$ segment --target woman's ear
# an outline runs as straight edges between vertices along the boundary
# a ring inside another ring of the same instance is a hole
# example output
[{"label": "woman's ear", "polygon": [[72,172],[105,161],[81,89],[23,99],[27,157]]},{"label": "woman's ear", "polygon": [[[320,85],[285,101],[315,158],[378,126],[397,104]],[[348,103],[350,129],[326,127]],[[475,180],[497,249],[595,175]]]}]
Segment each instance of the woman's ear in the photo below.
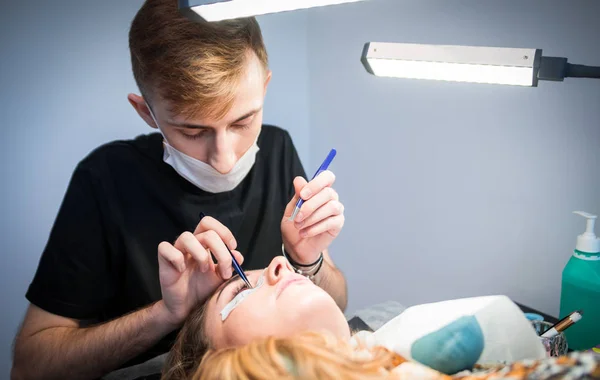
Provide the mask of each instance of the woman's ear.
[{"label": "woman's ear", "polygon": [[158,129],[158,124],[157,126],[151,114],[147,104],[145,100],[142,96],[136,94],[131,93],[127,96],[129,102],[139,115],[151,128]]}]

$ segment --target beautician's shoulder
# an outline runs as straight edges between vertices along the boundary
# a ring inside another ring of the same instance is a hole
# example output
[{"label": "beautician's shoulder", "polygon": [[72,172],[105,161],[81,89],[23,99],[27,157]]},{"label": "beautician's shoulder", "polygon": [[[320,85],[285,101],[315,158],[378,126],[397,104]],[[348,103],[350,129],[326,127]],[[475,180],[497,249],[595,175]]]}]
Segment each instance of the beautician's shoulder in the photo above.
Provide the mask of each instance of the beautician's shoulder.
[{"label": "beautician's shoulder", "polygon": [[288,145],[293,144],[291,137],[288,131],[280,127],[273,125],[263,123],[261,133],[257,142],[262,151],[264,149],[269,150],[275,148],[283,148]]},{"label": "beautician's shoulder", "polygon": [[265,163],[273,173],[280,173],[277,175],[283,175],[283,179],[290,187],[287,192],[293,192],[292,185],[292,181],[297,175],[306,178],[306,174],[300,161],[299,156],[290,134],[287,130],[273,125],[264,125],[262,127],[262,131],[257,143],[258,143],[260,150],[259,154],[263,157]]},{"label": "beautician's shoulder", "polygon": [[78,169],[96,172],[107,170],[110,171],[121,171],[131,169],[136,169],[140,166],[157,165],[162,162],[162,136],[158,133],[153,133],[139,136],[133,139],[116,140],[101,145],[93,150],[79,162]]},{"label": "beautician's shoulder", "polygon": [[287,164],[289,160],[294,159],[297,154],[291,135],[287,130],[277,126],[267,124],[263,124],[261,133],[257,142],[258,145],[263,156],[272,159],[281,160],[280,164]]}]

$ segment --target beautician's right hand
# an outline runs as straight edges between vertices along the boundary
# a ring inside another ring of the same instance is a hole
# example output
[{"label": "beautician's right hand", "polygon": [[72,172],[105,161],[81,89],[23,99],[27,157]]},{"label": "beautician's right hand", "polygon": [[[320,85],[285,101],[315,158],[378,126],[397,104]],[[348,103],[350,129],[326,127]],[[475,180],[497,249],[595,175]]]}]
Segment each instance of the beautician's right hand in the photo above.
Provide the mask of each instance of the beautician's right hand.
[{"label": "beautician's right hand", "polygon": [[[237,243],[230,230],[217,220],[210,217],[204,217],[200,222],[193,233],[185,232],[178,237],[174,244],[163,242],[158,245],[159,275],[164,305],[171,317],[169,321],[176,325],[181,324],[195,305],[207,299],[218,287],[225,280],[231,277],[233,268],[231,257],[225,245],[230,248],[236,259],[241,264],[244,257],[236,250]],[[213,263],[210,252],[216,258],[217,264]]]}]

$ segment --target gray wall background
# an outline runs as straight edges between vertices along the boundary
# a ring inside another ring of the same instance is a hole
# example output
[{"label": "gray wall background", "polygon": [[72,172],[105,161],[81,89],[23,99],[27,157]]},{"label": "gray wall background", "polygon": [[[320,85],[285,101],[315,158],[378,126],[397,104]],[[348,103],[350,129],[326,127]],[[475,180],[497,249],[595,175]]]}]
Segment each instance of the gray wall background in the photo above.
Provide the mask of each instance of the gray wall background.
[{"label": "gray wall background", "polygon": [[600,2],[591,0],[561,1],[476,1],[472,0],[430,1],[374,0],[340,7],[330,13],[310,13],[309,42],[311,161],[316,166],[332,146],[339,148],[334,167],[340,196],[346,207],[346,227],[332,248],[334,258],[349,279],[350,311],[381,301],[394,300],[407,305],[453,298],[489,294],[506,294],[513,299],[557,316],[559,308],[561,273],[574,248],[576,236],[585,230],[585,219],[570,213],[580,209],[600,214],[600,80],[571,78],[564,82],[543,82],[536,88],[380,78],[367,74],[360,62],[361,46],[370,41],[542,48],[546,56],[568,57],[571,63],[599,65]]},{"label": "gray wall background", "polygon": [[[569,80],[563,83],[542,82],[539,88],[525,88],[387,79],[367,75],[359,61],[362,45],[369,41],[410,42],[543,48],[546,55],[565,56],[573,63],[600,64],[598,44],[600,3],[592,0],[560,1],[391,0],[373,0],[356,4],[259,17],[269,51],[274,75],[267,97],[265,121],[285,126],[291,133],[309,175],[331,147],[339,149],[332,168],[337,175],[336,187],[346,207],[346,227],[332,248],[332,255],[348,279],[350,296],[349,312],[379,301],[396,300],[406,305],[464,296],[501,293],[550,313],[557,314],[561,271],[585,222],[570,213],[577,208],[600,213],[600,108],[600,82],[591,80]],[[115,139],[128,138],[150,131],[126,102],[126,93],[137,91],[129,66],[126,30],[142,1],[81,2],[72,0],[37,1],[3,3],[0,15],[0,115],[1,237],[5,260],[0,273],[1,300],[0,317],[0,377],[9,376],[10,345],[27,304],[24,297],[75,164],[99,144]]]}]

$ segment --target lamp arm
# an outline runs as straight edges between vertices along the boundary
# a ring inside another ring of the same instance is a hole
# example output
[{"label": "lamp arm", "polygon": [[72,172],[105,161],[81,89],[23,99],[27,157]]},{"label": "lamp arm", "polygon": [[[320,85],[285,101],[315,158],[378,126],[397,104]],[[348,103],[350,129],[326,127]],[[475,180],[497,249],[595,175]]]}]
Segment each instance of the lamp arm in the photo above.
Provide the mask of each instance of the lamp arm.
[{"label": "lamp arm", "polygon": [[600,67],[596,66],[588,66],[568,63],[567,58],[559,57],[543,57],[541,59],[539,69],[537,76],[539,80],[562,81],[567,77],[588,78],[595,78],[600,79]]},{"label": "lamp arm", "polygon": [[600,67],[596,66],[589,66],[576,64],[572,64],[568,63],[567,65],[565,77],[591,78],[600,79]]}]

